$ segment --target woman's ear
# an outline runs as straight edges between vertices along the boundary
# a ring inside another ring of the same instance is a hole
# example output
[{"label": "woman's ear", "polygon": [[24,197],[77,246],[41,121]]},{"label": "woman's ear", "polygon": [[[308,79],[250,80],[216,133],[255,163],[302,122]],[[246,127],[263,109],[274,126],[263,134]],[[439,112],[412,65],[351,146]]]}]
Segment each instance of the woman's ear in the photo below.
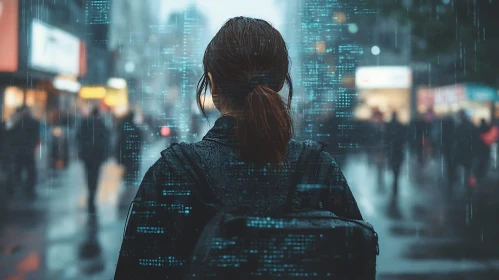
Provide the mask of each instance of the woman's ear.
[{"label": "woman's ear", "polygon": [[212,76],[210,72],[207,73],[207,74],[210,81],[210,86],[212,98],[214,105],[221,113],[223,109],[223,107],[220,95],[216,93],[214,84]]},{"label": "woman's ear", "polygon": [[212,96],[214,93],[214,89],[215,89],[212,76],[210,72],[208,72],[208,77],[210,81],[210,87]]}]

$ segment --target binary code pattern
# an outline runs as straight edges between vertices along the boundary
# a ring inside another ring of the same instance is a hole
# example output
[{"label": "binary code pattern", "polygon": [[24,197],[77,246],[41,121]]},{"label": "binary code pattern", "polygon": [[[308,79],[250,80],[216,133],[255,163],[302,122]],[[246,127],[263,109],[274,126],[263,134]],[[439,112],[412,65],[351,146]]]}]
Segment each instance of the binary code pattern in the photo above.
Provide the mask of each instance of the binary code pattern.
[{"label": "binary code pattern", "polygon": [[[210,197],[203,191],[206,186],[197,185],[188,175],[189,166],[183,158],[175,158],[172,148],[163,151],[163,156],[147,173],[142,182],[130,215],[120,256],[120,263],[131,269],[128,273],[145,273],[163,275],[175,275],[183,273],[191,257],[191,252],[206,224],[216,212],[199,202]],[[291,227],[293,222],[270,218],[284,207],[287,200],[287,193],[296,162],[303,146],[301,142],[291,141],[288,148],[289,164],[280,170],[241,162],[230,145],[235,140],[235,131],[229,117],[221,117],[202,141],[196,144],[199,162],[207,176],[215,195],[222,200],[223,205],[243,212],[250,211],[259,214],[257,218],[248,220],[248,228],[263,228]],[[250,245],[248,251],[211,259],[211,265],[236,268],[256,258],[266,264],[255,271],[254,277],[265,279],[264,275],[286,274],[304,277],[314,277],[314,270],[309,267],[305,273],[294,259],[307,250],[328,249],[321,245],[321,236],[314,233],[304,233],[297,235],[283,235],[270,240],[255,238]],[[311,203],[347,217],[361,218],[355,202],[340,170],[329,155],[324,154],[320,161],[322,165],[317,184],[299,186],[300,190],[310,192]],[[220,250],[225,250],[240,241],[229,238],[211,240],[207,242]],[[289,255],[283,253],[286,248],[291,249]]]},{"label": "binary code pattern", "polygon": [[110,22],[109,15],[111,7],[111,0],[90,0],[85,2],[85,16],[86,24],[92,25],[96,24],[100,25],[101,24],[109,24]]}]

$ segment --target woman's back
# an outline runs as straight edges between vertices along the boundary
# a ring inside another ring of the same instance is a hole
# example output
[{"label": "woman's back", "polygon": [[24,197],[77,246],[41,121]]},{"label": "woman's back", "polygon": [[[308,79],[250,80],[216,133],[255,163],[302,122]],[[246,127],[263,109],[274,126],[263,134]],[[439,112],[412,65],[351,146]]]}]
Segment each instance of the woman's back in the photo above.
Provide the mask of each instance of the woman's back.
[{"label": "woman's back", "polygon": [[[162,152],[162,156],[148,171],[135,198],[134,209],[130,215],[121,251],[116,273],[116,280],[125,275],[140,278],[145,274],[151,279],[164,277],[164,275],[180,275],[205,224],[214,213],[203,204],[212,193],[226,207],[232,207],[245,211],[262,215],[278,212],[284,207],[297,161],[301,152],[309,146],[321,145],[311,141],[302,142],[293,140],[288,142],[285,168],[269,172],[267,167],[241,161],[233,146],[235,139],[233,127],[234,119],[230,117],[221,117],[201,141],[193,144],[197,156],[196,163],[201,166],[214,190],[207,190],[205,186],[193,181],[188,172],[191,167],[185,157],[177,155],[171,147]],[[330,211],[345,218],[362,219],[360,212],[343,175],[328,153],[322,151],[317,179],[310,193],[310,206]]]},{"label": "woman's back", "polygon": [[[216,204],[222,207],[263,216],[280,212],[284,207],[292,186],[291,177],[295,173],[298,159],[304,150],[319,150],[321,145],[311,141],[301,142],[292,140],[293,126],[290,110],[293,88],[289,71],[290,62],[286,45],[280,33],[264,20],[241,17],[237,17],[226,22],[207,47],[203,60],[204,72],[198,84],[197,95],[198,104],[203,114],[206,92],[210,87],[214,105],[223,115],[201,141],[193,144],[180,143],[163,151],[160,158],[147,172],[136,195],[126,229],[116,272],[115,279],[180,279],[192,259],[191,254],[207,222],[218,213]],[[319,158],[319,165],[314,183],[300,186],[305,193],[301,200],[308,208],[329,211],[346,218],[362,219],[361,215],[343,174],[328,153],[322,151]],[[288,92],[287,105],[279,93],[286,83]],[[188,153],[182,148],[190,148]],[[206,176],[197,176],[202,173]]]}]

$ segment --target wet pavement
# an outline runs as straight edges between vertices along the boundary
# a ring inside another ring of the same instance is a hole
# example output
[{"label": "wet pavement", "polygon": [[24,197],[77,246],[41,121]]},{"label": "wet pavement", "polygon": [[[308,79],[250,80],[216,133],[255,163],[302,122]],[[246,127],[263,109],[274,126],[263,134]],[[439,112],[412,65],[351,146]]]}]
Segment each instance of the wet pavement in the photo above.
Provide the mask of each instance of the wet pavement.
[{"label": "wet pavement", "polygon": [[[65,170],[52,174],[42,183],[37,186],[37,199],[30,200],[22,194],[22,190],[18,190],[12,199],[7,200],[2,195],[0,223],[0,279],[16,280],[31,279],[111,279],[114,273],[116,261],[121,243],[127,211],[118,209],[119,201],[123,188],[120,184],[121,170],[112,159],[103,165],[97,198],[97,214],[89,215],[86,208],[86,188],[82,163],[75,161]],[[159,153],[165,145],[163,140],[147,148],[142,157],[142,175],[159,157]]]},{"label": "wet pavement", "polygon": [[[499,279],[499,243],[497,236],[499,225],[498,216],[487,213],[495,210],[499,204],[499,183],[498,170],[493,170],[489,176],[493,177],[477,187],[483,189],[475,192],[475,200],[472,204],[475,212],[471,211],[471,219],[466,215],[468,207],[464,185],[455,185],[453,198],[448,196],[441,163],[436,161],[428,162],[424,168],[417,168],[417,163],[409,157],[404,163],[400,179],[398,200],[394,202],[390,197],[392,176],[387,169],[379,173],[374,166],[369,166],[366,154],[350,155],[343,164],[343,169],[365,219],[373,224],[379,235],[380,254],[378,258],[378,279]],[[490,192],[493,196],[487,196]]]},{"label": "wet pavement", "polygon": [[[413,168],[418,164],[412,159],[406,160],[400,177],[399,198],[395,203],[390,198],[391,175],[386,169],[379,172],[364,153],[357,153],[341,161],[341,166],[356,198],[365,219],[373,224],[379,235],[380,253],[378,260],[378,279],[443,279],[499,279],[499,248],[495,231],[499,224],[499,219],[487,212],[497,208],[499,195],[495,190],[499,185],[494,179],[479,187],[488,189],[473,204],[474,217],[467,217],[464,187],[457,188],[453,198],[448,198],[445,191],[441,165],[435,161],[429,163],[423,168]],[[37,186],[38,197],[31,202],[19,192],[13,199],[7,200],[2,195],[0,225],[0,279],[16,280],[27,279],[112,279],[123,232],[126,212],[118,209],[120,193],[120,169],[111,159],[103,167],[97,200],[98,209],[96,215],[87,214],[85,203],[86,193],[82,164],[73,162],[67,169],[49,177],[44,183]],[[158,142],[145,149],[142,160],[142,173],[159,158],[159,153],[165,146],[164,142]]]}]

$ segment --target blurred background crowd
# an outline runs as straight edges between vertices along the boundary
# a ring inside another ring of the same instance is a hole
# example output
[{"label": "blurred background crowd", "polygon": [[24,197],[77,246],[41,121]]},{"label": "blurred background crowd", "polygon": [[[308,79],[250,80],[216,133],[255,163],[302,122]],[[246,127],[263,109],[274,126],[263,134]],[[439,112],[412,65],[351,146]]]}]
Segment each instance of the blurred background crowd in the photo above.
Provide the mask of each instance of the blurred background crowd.
[{"label": "blurred background crowd", "polygon": [[159,157],[159,152],[173,142],[201,140],[218,116],[208,92],[204,101],[209,120],[205,120],[196,106],[195,89],[202,72],[202,56],[209,41],[228,18],[243,15],[268,20],[280,31],[287,42],[292,62],[291,74],[294,87],[292,109],[295,125],[295,139],[322,141],[343,170],[365,218],[374,224],[380,236],[379,279],[497,279],[499,274],[499,170],[497,165],[499,129],[499,55],[498,2],[489,0],[258,0],[247,1],[154,0],[0,0],[0,279],[109,279],[113,274],[129,204],[144,173]]}]

